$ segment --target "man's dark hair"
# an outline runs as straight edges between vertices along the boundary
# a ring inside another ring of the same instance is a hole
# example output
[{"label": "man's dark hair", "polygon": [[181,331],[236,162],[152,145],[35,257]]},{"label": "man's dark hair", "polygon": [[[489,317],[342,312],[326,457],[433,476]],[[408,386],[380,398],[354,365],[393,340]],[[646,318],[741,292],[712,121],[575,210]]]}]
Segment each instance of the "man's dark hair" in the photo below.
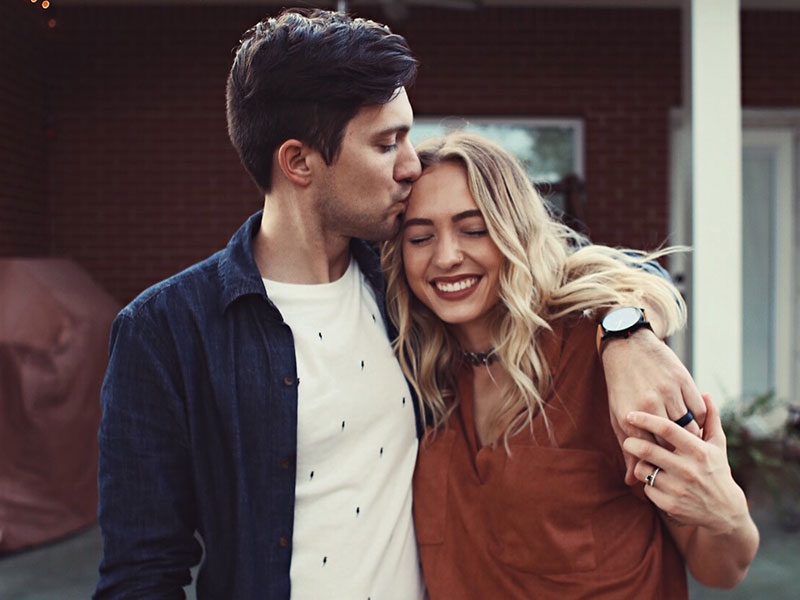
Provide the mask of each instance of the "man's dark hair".
[{"label": "man's dark hair", "polygon": [[227,83],[227,116],[229,136],[245,167],[262,191],[269,192],[272,182],[272,159],[274,151],[287,139],[297,139],[319,151],[327,164],[331,164],[338,154],[346,125],[362,106],[384,104],[392,99],[397,89],[411,84],[416,76],[417,63],[403,37],[392,33],[387,27],[373,21],[317,9],[289,9],[276,18],[268,18],[248,30],[240,41]]}]

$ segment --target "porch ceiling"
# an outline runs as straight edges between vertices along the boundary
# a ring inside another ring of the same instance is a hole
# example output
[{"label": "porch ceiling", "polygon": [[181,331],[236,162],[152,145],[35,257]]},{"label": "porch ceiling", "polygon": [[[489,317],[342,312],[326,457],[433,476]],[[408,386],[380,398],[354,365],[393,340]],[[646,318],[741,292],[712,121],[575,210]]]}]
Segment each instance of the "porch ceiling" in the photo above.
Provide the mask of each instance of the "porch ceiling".
[{"label": "porch ceiling", "polygon": [[[680,7],[689,0],[349,0],[348,5],[355,6],[373,4],[400,4],[468,9],[474,7],[530,7],[538,6],[559,7],[632,7],[651,8]],[[279,0],[52,0],[53,5],[72,6],[101,5],[115,6],[134,5],[256,5],[291,5],[292,3]],[[800,0],[740,0],[741,7],[746,10],[752,9],[765,10],[800,10]],[[311,3],[334,8],[337,4],[336,0],[323,1]]]}]

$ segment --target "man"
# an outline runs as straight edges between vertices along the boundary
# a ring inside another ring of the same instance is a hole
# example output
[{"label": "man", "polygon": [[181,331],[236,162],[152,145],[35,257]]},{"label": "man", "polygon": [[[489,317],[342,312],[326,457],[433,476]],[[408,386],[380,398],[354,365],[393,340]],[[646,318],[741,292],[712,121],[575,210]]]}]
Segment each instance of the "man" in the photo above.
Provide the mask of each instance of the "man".
[{"label": "man", "polygon": [[[224,250],[144,292],[118,315],[112,331],[110,361],[102,396],[104,414],[100,432],[100,520],[105,546],[95,598],[179,598],[201,556],[198,533],[206,553],[197,581],[197,598],[424,598],[411,515],[411,480],[417,451],[417,408],[389,345],[379,262],[369,243],[395,234],[420,165],[407,136],[414,117],[405,89],[415,77],[416,63],[403,39],[376,23],[325,11],[288,11],[247,31],[236,55],[227,88],[229,133],[243,163],[265,196],[264,208],[245,223]],[[678,415],[704,404],[680,393],[686,374],[651,333],[643,331],[604,350],[617,419],[635,408]],[[676,397],[665,402],[655,393],[662,389]]]}]

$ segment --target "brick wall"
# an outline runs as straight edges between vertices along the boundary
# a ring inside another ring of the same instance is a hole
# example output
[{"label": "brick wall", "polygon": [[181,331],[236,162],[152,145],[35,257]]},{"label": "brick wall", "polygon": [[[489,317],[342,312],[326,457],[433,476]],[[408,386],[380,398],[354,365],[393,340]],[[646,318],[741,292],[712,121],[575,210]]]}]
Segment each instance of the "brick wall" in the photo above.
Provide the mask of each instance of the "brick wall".
[{"label": "brick wall", "polygon": [[668,109],[680,103],[680,13],[673,10],[496,9],[477,12],[423,11],[406,35],[423,63],[413,98],[418,114],[444,115],[459,112],[476,115],[581,117],[585,124],[587,224],[595,242],[653,248],[665,239],[668,219],[666,198],[667,174]]},{"label": "brick wall", "polygon": [[56,138],[50,157],[51,212],[55,252],[72,257],[89,270],[116,298],[126,302],[145,287],[189,265],[222,246],[244,218],[260,208],[262,201],[240,164],[226,133],[224,88],[232,52],[241,32],[258,19],[261,12],[186,7],[148,8],[92,8],[62,10],[52,51],[58,70]]},{"label": "brick wall", "polygon": [[[131,9],[89,8],[62,10],[52,50],[58,71],[56,137],[50,157],[51,213],[55,253],[71,256],[86,267],[118,298],[125,302],[145,286],[205,256],[222,245],[239,222],[261,203],[225,136],[224,84],[233,46],[244,29],[263,15],[261,7],[237,9],[165,7]],[[678,11],[489,9],[473,12],[412,8],[409,20],[391,25],[406,36],[424,65],[411,96],[418,114],[535,115],[576,116],[586,119],[588,223],[597,241],[651,247],[666,237],[667,109],[679,101],[679,16]],[[384,20],[380,12],[362,14]]]},{"label": "brick wall", "polygon": [[761,12],[745,11],[741,19],[742,67],[742,104],[747,107],[767,107],[800,109],[800,11],[784,12]]},{"label": "brick wall", "polygon": [[47,66],[43,59],[45,27],[40,8],[19,0],[4,0],[0,5],[0,256],[33,256],[47,254],[49,247],[45,180],[46,182],[45,103],[47,97],[45,83]]},{"label": "brick wall", "polygon": [[[53,139],[47,157],[52,252],[77,259],[120,301],[130,300],[139,290],[220,248],[240,222],[262,202],[240,165],[225,132],[224,86],[232,50],[242,32],[269,11],[263,8],[176,7],[94,8],[62,8],[48,46],[54,76],[52,86]],[[680,103],[680,13],[676,10],[597,9],[484,9],[480,11],[452,11],[413,7],[407,20],[389,25],[407,37],[423,65],[411,97],[418,115],[577,116],[585,119],[588,222],[594,240],[610,244],[653,247],[668,236],[668,109]],[[799,106],[798,13],[758,13],[743,15],[744,99],[749,106]],[[378,8],[359,13],[387,21]]]}]

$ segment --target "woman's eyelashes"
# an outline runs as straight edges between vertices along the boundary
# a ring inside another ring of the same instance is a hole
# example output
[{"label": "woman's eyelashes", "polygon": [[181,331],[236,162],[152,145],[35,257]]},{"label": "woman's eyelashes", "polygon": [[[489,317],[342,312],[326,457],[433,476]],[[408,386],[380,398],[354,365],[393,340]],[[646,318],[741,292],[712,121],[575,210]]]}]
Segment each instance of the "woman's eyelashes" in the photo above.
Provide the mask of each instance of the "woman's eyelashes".
[{"label": "woman's eyelashes", "polygon": [[[431,233],[426,233],[424,234],[416,234],[407,236],[406,241],[412,245],[419,245],[431,240],[435,235]],[[465,229],[460,232],[467,237],[477,238],[482,237],[488,234],[487,228],[471,228],[469,229]]]},{"label": "woman's eyelashes", "polygon": [[427,234],[423,235],[416,235],[407,237],[407,242],[412,245],[418,245],[423,243],[429,240],[433,237],[432,234]]},{"label": "woman's eyelashes", "polygon": [[464,232],[467,235],[475,237],[480,237],[485,235],[488,233],[486,229],[472,229]]}]

